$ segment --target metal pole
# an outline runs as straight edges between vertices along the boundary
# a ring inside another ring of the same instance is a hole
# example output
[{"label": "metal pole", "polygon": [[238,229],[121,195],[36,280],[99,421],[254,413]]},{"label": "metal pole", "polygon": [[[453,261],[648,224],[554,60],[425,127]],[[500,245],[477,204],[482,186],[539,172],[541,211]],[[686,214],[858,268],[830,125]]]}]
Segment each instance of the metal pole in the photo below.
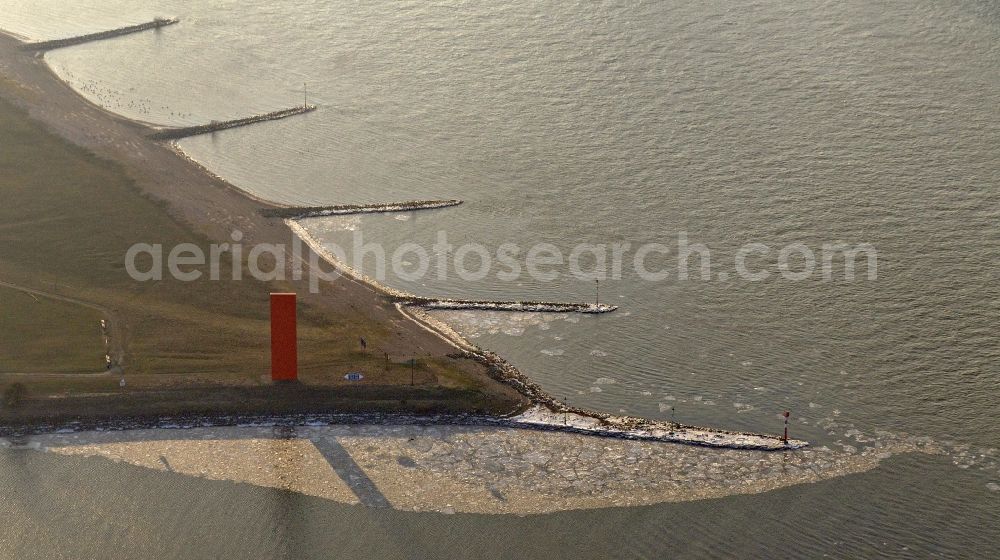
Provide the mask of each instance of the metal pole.
[{"label": "metal pole", "polygon": [[783,442],[786,443],[788,442],[788,420],[790,415],[790,411],[784,411],[784,429]]},{"label": "metal pole", "polygon": [[308,107],[307,98],[307,85],[304,81],[303,87],[304,85],[304,101],[303,108],[307,108]]},{"label": "metal pole", "polygon": [[595,303],[599,306],[599,279],[595,279],[596,293]]}]

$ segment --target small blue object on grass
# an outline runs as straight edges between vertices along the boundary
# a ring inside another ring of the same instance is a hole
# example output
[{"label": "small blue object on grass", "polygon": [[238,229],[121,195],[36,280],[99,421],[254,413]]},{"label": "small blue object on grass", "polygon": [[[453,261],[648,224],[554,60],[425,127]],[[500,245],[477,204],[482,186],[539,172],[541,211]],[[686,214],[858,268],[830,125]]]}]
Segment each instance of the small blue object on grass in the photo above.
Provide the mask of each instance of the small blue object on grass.
[{"label": "small blue object on grass", "polygon": [[345,380],[350,381],[359,381],[364,378],[363,374],[359,372],[348,372],[344,377]]}]

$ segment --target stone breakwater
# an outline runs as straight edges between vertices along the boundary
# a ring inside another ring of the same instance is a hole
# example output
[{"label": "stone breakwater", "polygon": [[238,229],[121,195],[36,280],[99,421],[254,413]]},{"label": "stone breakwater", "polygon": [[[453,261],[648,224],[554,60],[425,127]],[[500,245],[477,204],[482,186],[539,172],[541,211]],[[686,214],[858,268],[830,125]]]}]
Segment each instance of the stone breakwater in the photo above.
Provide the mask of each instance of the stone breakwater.
[{"label": "stone breakwater", "polygon": [[750,432],[731,431],[634,417],[606,414],[571,406],[556,399],[500,355],[473,344],[448,325],[431,316],[422,309],[396,304],[402,313],[460,349],[449,357],[470,359],[485,365],[491,378],[512,387],[531,401],[534,407],[521,413],[503,418],[504,426],[587,434],[618,438],[680,443],[709,447],[771,451],[805,448],[809,442],[791,439],[786,442],[774,435]]},{"label": "stone breakwater", "polygon": [[155,140],[172,140],[239,127],[261,122],[280,119],[313,111],[317,109],[317,105],[304,105],[248,117],[225,121],[213,122],[209,124],[187,127],[163,129],[153,133],[149,137]]},{"label": "stone breakwater", "polygon": [[464,202],[460,200],[420,200],[391,203],[385,203],[362,205],[339,205],[308,207],[265,208],[258,211],[262,216],[270,218],[295,219],[359,214],[374,213],[399,212],[442,208],[460,205]]},{"label": "stone breakwater", "polygon": [[138,32],[159,28],[178,23],[180,19],[172,18],[157,18],[149,22],[90,34],[67,38],[37,42],[25,43],[22,48],[26,50],[39,52],[77,45],[93,41],[109,39]]},{"label": "stone breakwater", "polygon": [[560,313],[575,312],[591,314],[607,313],[617,310],[617,306],[605,304],[526,301],[518,301],[508,302],[423,298],[409,298],[402,303],[407,305],[416,306],[431,310],[471,310]]},{"label": "stone breakwater", "polygon": [[718,448],[763,451],[781,451],[804,448],[808,443],[792,440],[786,444],[774,436],[709,429],[629,417],[602,415],[585,411],[555,413],[543,406],[536,406],[526,412],[505,417],[470,414],[447,414],[425,415],[385,413],[351,413],[286,414],[279,416],[257,415],[223,415],[201,414],[170,417],[156,416],[143,416],[85,419],[62,422],[33,422],[29,424],[0,426],[0,437],[8,438],[13,445],[22,445],[31,437],[44,434],[67,434],[85,432],[119,432],[145,429],[180,430],[199,428],[251,427],[288,428],[364,425],[393,426],[442,426],[508,428],[547,432],[560,432],[616,439],[676,443]]},{"label": "stone breakwater", "polygon": [[452,355],[477,361],[486,366],[491,377],[514,388],[529,398],[535,404],[532,408],[520,414],[505,418],[506,426],[596,435],[619,438],[669,442],[721,448],[772,451],[804,448],[810,444],[805,441],[790,439],[786,441],[775,435],[750,432],[731,431],[628,416],[613,415],[570,406],[554,398],[510,363],[495,353],[476,347],[471,350],[464,350]]},{"label": "stone breakwater", "polygon": [[558,313],[575,312],[591,314],[606,313],[616,311],[618,306],[603,304],[554,302],[516,301],[480,301],[422,297],[386,286],[377,280],[364,274],[338,259],[329,251],[300,224],[294,219],[285,217],[285,222],[289,227],[309,248],[322,257],[341,274],[366,285],[377,291],[399,306],[438,310],[479,310],[525,312],[551,312]]},{"label": "stone breakwater", "polygon": [[619,416],[596,413],[592,411],[557,412],[546,406],[539,405],[523,413],[508,419],[508,426],[517,428],[575,433],[624,439],[679,443],[707,447],[764,451],[777,451],[799,449],[808,446],[808,442],[790,439],[786,442],[777,436],[748,432],[735,432],[627,416]]}]

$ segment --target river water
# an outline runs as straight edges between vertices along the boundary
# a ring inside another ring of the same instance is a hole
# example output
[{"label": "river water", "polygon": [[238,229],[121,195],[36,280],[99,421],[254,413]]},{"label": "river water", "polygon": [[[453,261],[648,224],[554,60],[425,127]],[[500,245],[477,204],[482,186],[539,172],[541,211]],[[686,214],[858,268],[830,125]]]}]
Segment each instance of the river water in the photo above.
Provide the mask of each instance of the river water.
[{"label": "river water", "polygon": [[[1000,293],[995,266],[1000,260],[1000,13],[995,2],[630,2],[356,3],[177,2],[0,0],[0,27],[36,39],[57,38],[173,15],[183,22],[167,29],[50,52],[45,58],[59,74],[92,100],[126,116],[159,124],[189,125],[283,108],[303,101],[303,82],[320,110],[304,116],[183,140],[183,150],[241,188],[278,202],[310,205],[459,197],[463,206],[429,212],[305,220],[309,232],[324,242],[350,248],[359,235],[391,252],[408,241],[430,249],[443,230],[452,245],[553,244],[567,255],[577,244],[663,243],[676,251],[679,237],[710,248],[711,277],[680,279],[670,259],[659,262],[673,273],[663,281],[642,279],[627,262],[620,279],[602,280],[599,299],[621,306],[617,313],[599,316],[449,312],[439,314],[479,345],[500,352],[557,397],[595,409],[756,431],[779,431],[781,411],[792,410],[792,435],[848,451],[907,434],[931,439],[951,450],[946,458],[902,456],[867,474],[759,495],[691,504],[555,515],[530,523],[498,517],[445,518],[364,513],[303,498],[281,497],[338,525],[372,523],[437,548],[425,531],[447,533],[460,542],[490,543],[482,532],[509,535],[497,553],[524,554],[517,531],[529,531],[534,553],[563,547],[631,553],[740,550],[800,543],[804,555],[932,554],[990,545],[1000,526],[977,517],[1000,504],[997,469]],[[492,272],[480,281],[433,273],[411,281],[389,271],[385,283],[426,296],[593,301],[594,280],[571,277],[566,266],[552,266],[561,276],[548,282],[523,274],[508,282]],[[852,282],[835,258],[833,276],[791,280],[777,273],[776,250],[795,242],[819,253],[824,243],[869,244],[877,250],[877,278],[868,278],[863,260]],[[738,277],[734,256],[748,242],[775,248],[751,267],[773,273],[758,283]],[[142,474],[135,483],[154,495],[163,485],[187,493],[200,484]],[[224,498],[271,524],[253,500],[273,498],[229,488]],[[293,529],[309,535],[316,528],[295,509]],[[728,549],[693,543],[710,537]],[[326,542],[313,534],[306,549]]]}]

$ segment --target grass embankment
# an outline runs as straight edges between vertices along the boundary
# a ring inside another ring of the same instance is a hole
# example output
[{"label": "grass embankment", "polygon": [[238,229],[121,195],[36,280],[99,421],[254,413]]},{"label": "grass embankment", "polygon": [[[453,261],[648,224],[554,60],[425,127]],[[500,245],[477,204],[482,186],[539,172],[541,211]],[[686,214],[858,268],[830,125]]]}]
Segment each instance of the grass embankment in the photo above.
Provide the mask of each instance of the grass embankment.
[{"label": "grass embankment", "polygon": [[70,303],[37,296],[0,286],[0,372],[48,372],[66,373],[79,372],[92,373],[105,367],[105,348],[100,325],[101,313],[93,309]]},{"label": "grass embankment", "polygon": [[[262,283],[251,278],[245,269],[243,281],[202,279],[192,282],[177,281],[137,282],[126,273],[123,256],[133,243],[162,244],[167,250],[178,243],[196,243],[208,253],[209,241],[173,218],[158,202],[144,196],[121,166],[100,158],[53,135],[0,98],[0,280],[69,297],[104,308],[120,319],[126,344],[125,365],[128,388],[121,392],[116,375],[14,377],[4,372],[61,372],[103,368],[98,311],[62,302],[35,303],[29,295],[3,289],[0,320],[0,385],[25,382],[30,397],[24,406],[42,415],[48,405],[69,415],[75,409],[56,396],[95,399],[93,406],[124,414],[130,401],[144,401],[143,410],[151,410],[149,398],[137,399],[136,392],[171,391],[152,408],[164,414],[215,407],[211,388],[225,386],[227,399],[240,399],[232,388],[247,388],[246,401],[264,408],[287,409],[291,404],[272,402],[258,389],[267,382],[269,333],[267,292],[289,290],[282,282]],[[412,372],[406,356],[393,352],[390,328],[367,317],[362,308],[332,316],[300,304],[299,319],[300,378],[305,385],[345,391],[353,409],[390,410],[423,399],[446,410],[480,409],[511,410],[519,399],[490,385],[474,363],[442,357],[422,357]],[[362,370],[367,378],[360,385],[344,386],[343,375],[348,370]],[[5,409],[0,418],[30,414]],[[359,335],[368,339],[368,352],[359,349]],[[76,412],[86,414],[91,407],[85,403]],[[191,391],[182,399],[175,392],[180,389]],[[223,256],[222,271],[232,266]],[[385,351],[393,363],[386,369]],[[332,404],[338,399],[334,393],[328,393]]]}]

